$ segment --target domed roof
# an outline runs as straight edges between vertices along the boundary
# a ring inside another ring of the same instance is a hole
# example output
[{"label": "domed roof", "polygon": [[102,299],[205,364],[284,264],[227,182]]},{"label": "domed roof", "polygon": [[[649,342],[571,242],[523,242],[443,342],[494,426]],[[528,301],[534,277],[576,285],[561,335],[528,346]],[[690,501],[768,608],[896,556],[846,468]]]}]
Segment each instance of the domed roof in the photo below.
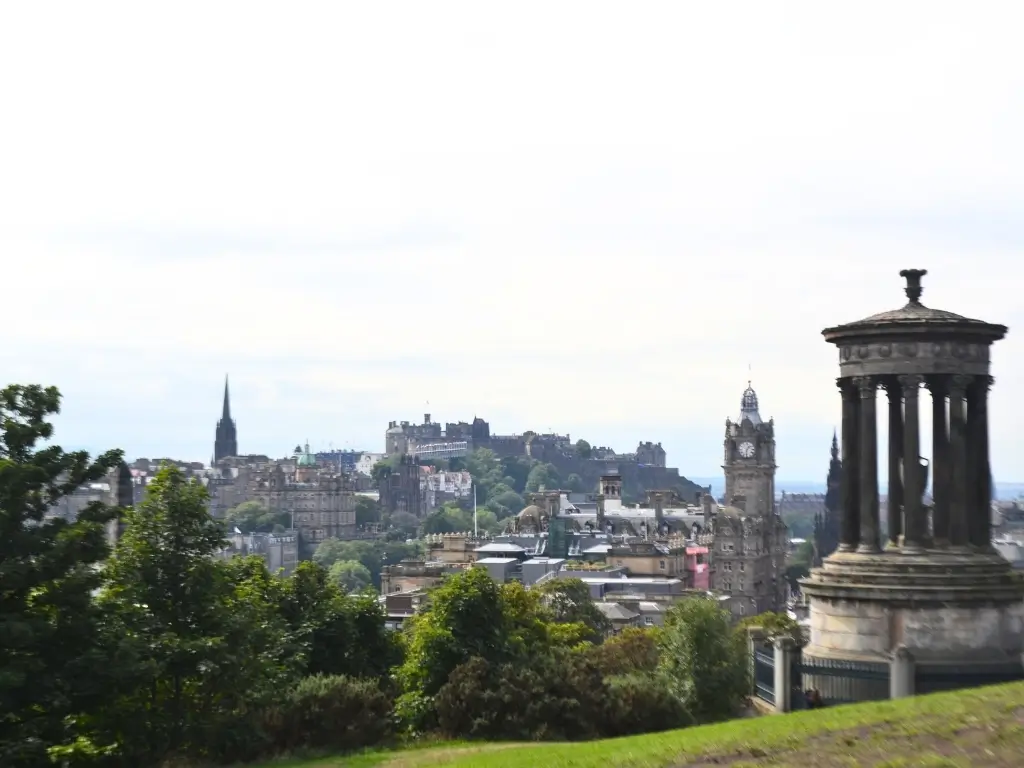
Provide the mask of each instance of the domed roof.
[{"label": "domed roof", "polygon": [[900,274],[906,281],[905,292],[909,303],[898,309],[884,311],[836,328],[854,328],[862,326],[919,324],[969,326],[985,326],[990,325],[982,320],[969,318],[947,311],[926,307],[919,301],[923,291],[920,279],[928,273],[926,269],[903,269]]},{"label": "domed roof", "polygon": [[311,467],[316,465],[316,458],[311,454],[308,443],[306,443],[304,452],[298,457],[297,465],[301,467]]},{"label": "domed roof", "polygon": [[543,510],[535,505],[529,505],[522,510],[518,515],[519,518],[529,517],[533,517],[539,520],[543,514]]}]

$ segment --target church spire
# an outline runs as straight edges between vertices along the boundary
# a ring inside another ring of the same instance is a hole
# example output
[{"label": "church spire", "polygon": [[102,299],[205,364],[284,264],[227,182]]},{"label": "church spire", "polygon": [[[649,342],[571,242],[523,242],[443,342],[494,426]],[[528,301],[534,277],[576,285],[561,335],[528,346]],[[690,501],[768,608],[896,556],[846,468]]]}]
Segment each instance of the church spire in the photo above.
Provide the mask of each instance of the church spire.
[{"label": "church spire", "polygon": [[222,417],[217,421],[214,451],[214,464],[224,458],[238,456],[236,425],[231,416],[228,378],[226,374],[225,379],[222,413]]},{"label": "church spire", "polygon": [[226,373],[225,378],[224,395],[223,402],[222,419],[226,421],[231,421],[230,408],[230,402],[229,389],[228,376]]},{"label": "church spire", "polygon": [[834,461],[839,459],[839,449],[836,430],[834,428],[834,431],[831,449],[831,456]]}]

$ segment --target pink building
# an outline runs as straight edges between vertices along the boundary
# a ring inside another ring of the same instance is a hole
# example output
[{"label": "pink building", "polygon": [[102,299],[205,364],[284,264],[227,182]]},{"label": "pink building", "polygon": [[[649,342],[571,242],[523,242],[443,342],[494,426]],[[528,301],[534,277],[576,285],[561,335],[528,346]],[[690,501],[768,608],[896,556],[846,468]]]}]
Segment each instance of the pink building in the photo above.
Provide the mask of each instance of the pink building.
[{"label": "pink building", "polygon": [[710,578],[708,560],[709,551],[707,547],[694,545],[686,547],[686,569],[691,575],[690,579],[692,588],[702,590],[710,590]]}]

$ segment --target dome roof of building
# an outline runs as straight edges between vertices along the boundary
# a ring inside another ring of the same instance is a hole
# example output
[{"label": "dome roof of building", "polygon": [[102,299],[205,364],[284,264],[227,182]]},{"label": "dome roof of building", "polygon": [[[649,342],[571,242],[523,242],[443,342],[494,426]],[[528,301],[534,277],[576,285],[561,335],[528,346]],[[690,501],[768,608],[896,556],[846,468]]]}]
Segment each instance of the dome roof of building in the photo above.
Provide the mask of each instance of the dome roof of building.
[{"label": "dome roof of building", "polygon": [[948,311],[928,307],[919,302],[922,293],[921,278],[927,274],[927,270],[919,269],[905,269],[899,273],[906,281],[905,292],[909,302],[902,307],[881,312],[828,330],[855,329],[863,327],[880,326],[930,325],[942,327],[957,326],[994,327],[984,321],[967,317]]},{"label": "dome roof of building", "polygon": [[297,465],[303,467],[310,467],[316,465],[316,458],[311,454],[308,443],[306,443],[304,452],[298,457]]},{"label": "dome roof of building", "polygon": [[519,518],[529,517],[533,517],[539,520],[543,514],[543,511],[537,505],[529,505],[522,510],[518,515]]}]

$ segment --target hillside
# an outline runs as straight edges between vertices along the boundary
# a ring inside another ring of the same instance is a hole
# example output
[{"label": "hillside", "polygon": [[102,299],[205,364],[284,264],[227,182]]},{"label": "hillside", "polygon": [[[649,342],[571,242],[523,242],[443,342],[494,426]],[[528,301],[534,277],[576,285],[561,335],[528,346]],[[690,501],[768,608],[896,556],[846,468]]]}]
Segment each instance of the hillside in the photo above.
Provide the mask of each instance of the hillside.
[{"label": "hillside", "polygon": [[665,733],[576,744],[554,744],[455,746],[304,761],[265,764],[262,768],[419,768],[429,766],[462,766],[466,768],[669,768],[725,766],[744,768],[763,765],[826,768],[832,766],[872,766],[890,768],[909,766],[1019,766],[1024,752],[1024,682],[888,702],[871,703],[737,721]]}]

